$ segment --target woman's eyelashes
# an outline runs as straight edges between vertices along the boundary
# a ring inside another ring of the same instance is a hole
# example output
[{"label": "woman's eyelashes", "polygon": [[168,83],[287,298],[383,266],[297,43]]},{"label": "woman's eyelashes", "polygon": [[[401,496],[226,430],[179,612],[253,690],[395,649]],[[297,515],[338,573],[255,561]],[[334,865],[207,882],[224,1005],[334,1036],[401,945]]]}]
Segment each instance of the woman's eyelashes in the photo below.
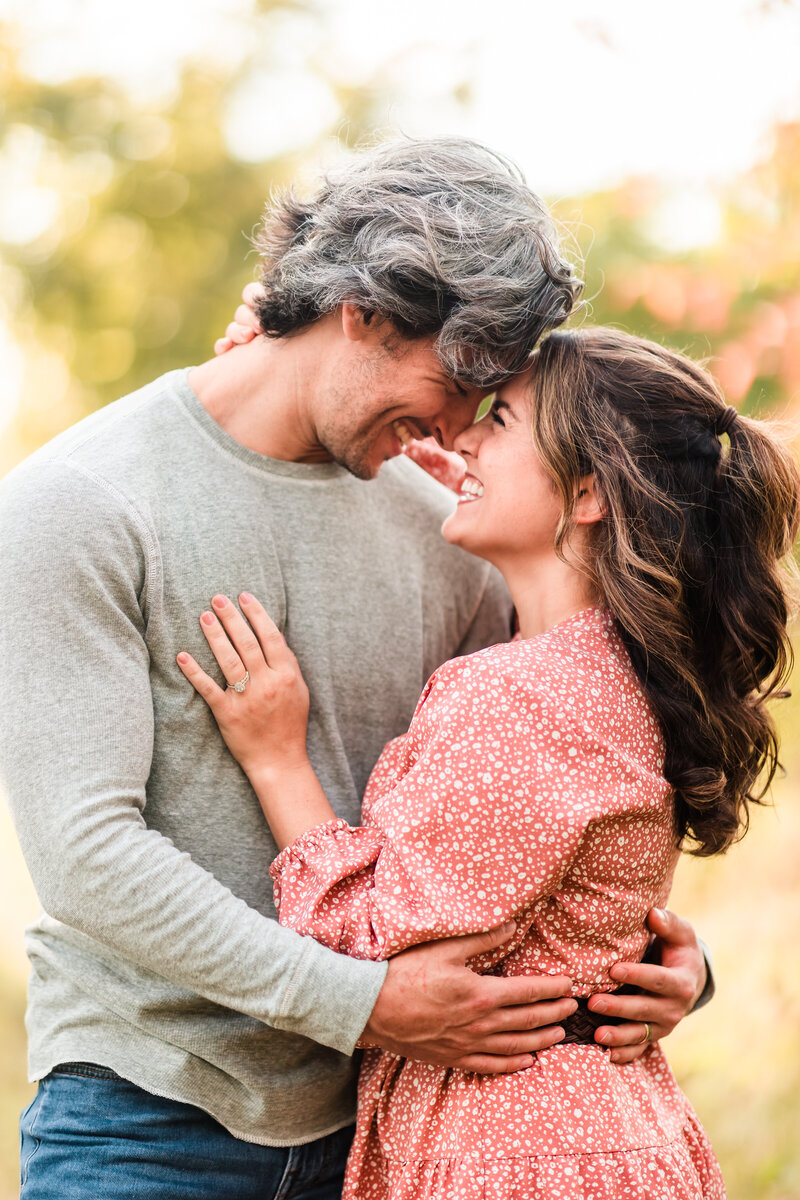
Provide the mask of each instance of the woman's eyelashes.
[{"label": "woman's eyelashes", "polygon": [[505,407],[501,401],[495,401],[492,405],[489,411],[490,416],[493,422],[505,428],[505,422],[501,414],[501,409]]}]

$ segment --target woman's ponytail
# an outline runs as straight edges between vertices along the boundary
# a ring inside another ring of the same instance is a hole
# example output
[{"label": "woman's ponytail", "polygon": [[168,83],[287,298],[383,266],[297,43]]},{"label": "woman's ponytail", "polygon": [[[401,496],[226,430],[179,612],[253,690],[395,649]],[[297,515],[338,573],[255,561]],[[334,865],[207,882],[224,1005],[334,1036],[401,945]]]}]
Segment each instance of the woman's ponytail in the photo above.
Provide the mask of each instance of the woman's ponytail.
[{"label": "woman's ponytail", "polygon": [[606,505],[606,517],[594,527],[585,565],[609,608],[665,737],[665,775],[675,790],[677,834],[694,842],[693,853],[707,856],[724,850],[747,829],[749,802],[760,802],[778,767],[777,735],[766,703],[782,694],[793,659],[787,627],[795,565],[789,556],[800,517],[800,475],[790,452],[770,425],[743,416],[725,402],[713,377],[689,359],[654,344],[607,328],[552,333],[542,345],[533,379],[534,440],[566,504],[560,537],[568,536],[575,479],[593,471]]}]

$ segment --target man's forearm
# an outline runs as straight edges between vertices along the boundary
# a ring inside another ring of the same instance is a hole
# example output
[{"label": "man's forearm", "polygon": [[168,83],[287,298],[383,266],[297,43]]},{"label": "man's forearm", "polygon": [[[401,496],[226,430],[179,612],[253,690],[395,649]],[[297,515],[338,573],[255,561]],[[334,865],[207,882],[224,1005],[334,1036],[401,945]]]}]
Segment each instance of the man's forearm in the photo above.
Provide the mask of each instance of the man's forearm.
[{"label": "man's forearm", "polygon": [[311,939],[302,938],[254,910],[156,832],[126,818],[104,819],[105,840],[114,846],[100,865],[91,851],[91,836],[83,847],[63,842],[58,866],[50,859],[46,882],[40,869],[34,876],[45,910],[58,920],[105,945],[121,957],[228,1008],[243,1012],[273,1027],[305,1036],[351,1054],[371,1011],[383,981],[385,968],[334,954]]}]

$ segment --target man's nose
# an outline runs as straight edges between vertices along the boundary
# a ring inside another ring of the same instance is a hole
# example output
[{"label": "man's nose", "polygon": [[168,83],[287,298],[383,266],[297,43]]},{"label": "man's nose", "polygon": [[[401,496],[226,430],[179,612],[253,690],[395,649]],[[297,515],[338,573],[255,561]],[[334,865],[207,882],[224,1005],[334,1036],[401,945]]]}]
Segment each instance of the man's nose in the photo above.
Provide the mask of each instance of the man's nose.
[{"label": "man's nose", "polygon": [[454,437],[449,432],[445,422],[440,422],[433,425],[432,433],[439,446],[448,451],[454,449]]},{"label": "man's nose", "polygon": [[479,401],[469,401],[465,399],[464,403],[456,405],[451,403],[439,412],[431,424],[431,432],[441,447],[448,451],[456,450],[456,441],[462,434],[473,426],[478,407]]}]

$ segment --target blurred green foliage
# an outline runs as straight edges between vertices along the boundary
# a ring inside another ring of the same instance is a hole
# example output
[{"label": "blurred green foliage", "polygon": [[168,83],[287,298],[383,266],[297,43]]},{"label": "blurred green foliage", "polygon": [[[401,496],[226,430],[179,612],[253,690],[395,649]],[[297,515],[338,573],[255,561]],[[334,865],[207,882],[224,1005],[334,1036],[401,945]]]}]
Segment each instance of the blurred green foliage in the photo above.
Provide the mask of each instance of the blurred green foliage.
[{"label": "blurred green foliage", "polygon": [[[173,100],[148,112],[108,79],[81,79],[53,89],[24,76],[18,69],[11,39],[2,39],[4,87],[0,158],[34,164],[35,202],[53,210],[35,237],[0,241],[0,303],[24,353],[23,403],[4,440],[0,471],[81,416],[173,367],[203,360],[231,317],[241,288],[255,274],[247,240],[272,186],[291,180],[309,154],[247,166],[233,158],[224,141],[220,117],[231,81],[205,66],[187,68]],[[680,196],[648,178],[629,180],[615,189],[559,202],[556,210],[585,256],[590,321],[615,323],[709,359],[732,401],[750,412],[774,409],[792,416],[800,403],[800,125],[777,128],[772,153],[718,196],[719,236],[699,249],[669,249],[661,235],[665,213],[681,234]],[[799,1195],[800,983],[792,966],[800,929],[800,895],[795,866],[800,820],[796,796],[800,757],[792,751],[800,712],[792,701],[781,716],[790,771],[777,790],[779,814],[758,813],[747,841],[720,861],[682,864],[673,905],[701,928],[714,948],[721,986],[714,1004],[680,1028],[670,1040],[669,1052],[721,1156],[732,1200],[788,1200]],[[32,1091],[24,1081],[23,999],[19,982],[0,971],[0,1200],[16,1194],[16,1114]],[[356,92],[339,95],[352,138],[369,122],[369,98]]]},{"label": "blurred green foliage", "polygon": [[245,236],[257,220],[270,187],[281,178],[280,163],[255,168],[234,162],[226,153],[218,124],[226,82],[205,71],[188,71],[173,107],[156,115],[136,111],[128,97],[107,80],[79,80],[56,91],[16,77],[6,102],[7,138],[36,138],[48,188],[57,185],[59,214],[54,224],[32,243],[5,248],[4,260],[21,295],[15,322],[26,344],[34,343],[61,358],[68,374],[57,373],[57,404],[48,393],[47,371],[33,372],[16,431],[23,450],[54,434],[59,426],[131,390],[176,364],[204,361],[216,335],[226,325],[236,295],[253,272],[245,257]]},{"label": "blurred green foliage", "polygon": [[[294,179],[300,160],[295,154],[256,165],[238,162],[226,147],[222,126],[225,103],[236,81],[204,64],[185,67],[173,101],[145,109],[109,78],[76,79],[56,88],[41,84],[19,72],[13,37],[0,37],[0,73],[4,79],[0,147],[9,192],[17,184],[22,200],[52,208],[52,218],[36,237],[4,240],[0,226],[0,298],[6,321],[26,352],[23,400],[0,457],[0,471],[80,417],[174,367],[203,361],[230,319],[242,288],[254,275],[256,263],[248,241],[272,189]],[[338,86],[342,128],[353,138],[361,131],[369,101]],[[264,122],[280,122],[280,113],[264,112]]]}]

